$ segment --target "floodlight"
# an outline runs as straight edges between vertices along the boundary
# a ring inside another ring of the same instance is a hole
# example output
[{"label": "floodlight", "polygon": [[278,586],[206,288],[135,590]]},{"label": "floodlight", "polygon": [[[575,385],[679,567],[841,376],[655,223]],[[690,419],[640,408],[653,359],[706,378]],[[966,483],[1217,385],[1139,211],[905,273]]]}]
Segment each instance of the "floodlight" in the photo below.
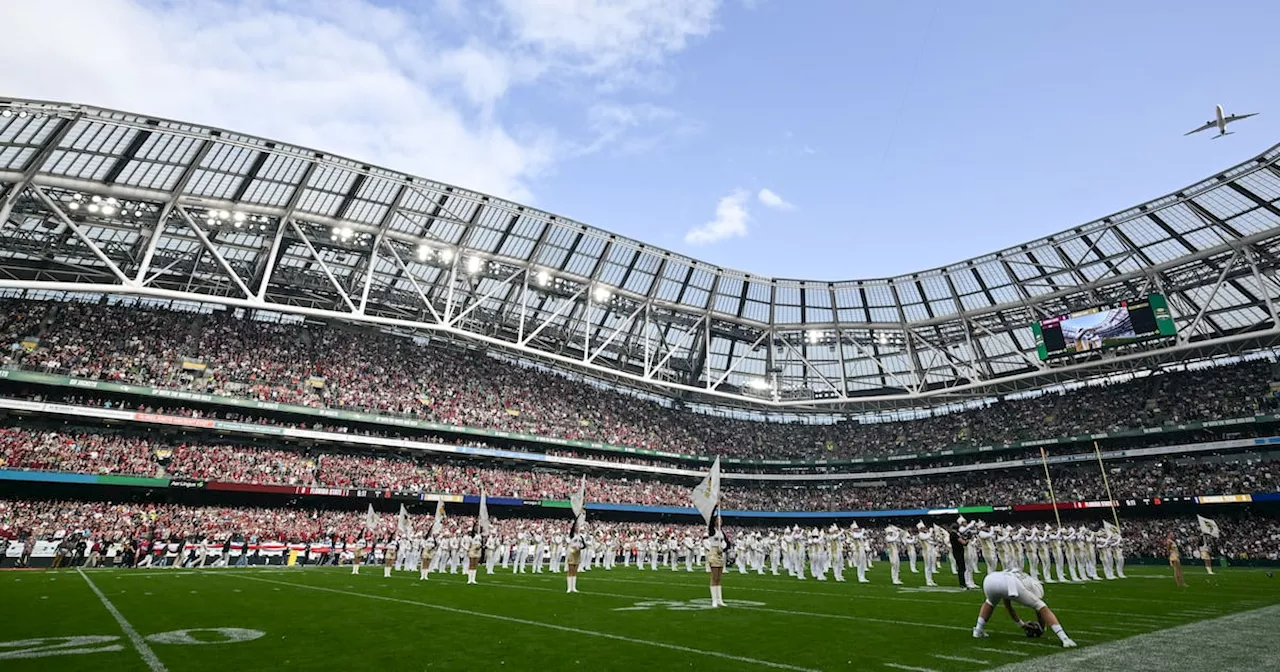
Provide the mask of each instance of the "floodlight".
[{"label": "floodlight", "polygon": [[473,274],[477,273],[481,270],[483,262],[479,257],[471,257],[467,259],[466,266],[467,272]]}]

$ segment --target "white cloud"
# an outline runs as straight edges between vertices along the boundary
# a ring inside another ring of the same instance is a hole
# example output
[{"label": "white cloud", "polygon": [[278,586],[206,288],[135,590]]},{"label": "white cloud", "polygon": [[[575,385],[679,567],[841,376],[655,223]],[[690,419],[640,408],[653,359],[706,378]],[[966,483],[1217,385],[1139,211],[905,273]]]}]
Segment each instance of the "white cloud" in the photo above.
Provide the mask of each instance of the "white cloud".
[{"label": "white cloud", "polygon": [[513,35],[519,42],[564,65],[579,68],[590,72],[625,71],[638,66],[658,63],[669,54],[683,50],[691,38],[708,35],[712,29],[719,0],[497,0]]},{"label": "white cloud", "polygon": [[491,106],[503,97],[511,85],[515,74],[512,63],[502,54],[487,48],[477,42],[473,41],[460,48],[442,52],[431,70],[439,78],[456,83],[462,90],[470,102],[485,109]]},{"label": "white cloud", "polygon": [[580,153],[588,153],[608,149],[624,154],[642,153],[654,150],[675,138],[697,132],[700,126],[670,108],[649,104],[628,105],[610,102],[593,105],[588,111],[588,126],[594,136],[590,143],[580,148]]},{"label": "white cloud", "polygon": [[11,95],[86,103],[226,127],[308,146],[515,198],[530,198],[527,182],[554,158],[556,149],[545,133],[517,137],[493,121],[468,115],[457,106],[446,86],[427,87],[416,73],[425,67],[456,75],[462,96],[480,103],[500,97],[510,81],[500,66],[476,67],[485,60],[477,53],[441,51],[423,39],[410,16],[357,0],[320,6],[321,13],[298,13],[292,4],[209,2],[149,5],[133,0],[46,0],[13,4],[6,12],[6,39],[0,42],[0,61],[23,66],[0,69],[0,89]]},{"label": "white cloud", "polygon": [[757,193],[757,198],[760,203],[767,207],[779,210],[792,210],[796,207],[785,200],[778,194],[767,188],[763,188]]},{"label": "white cloud", "polygon": [[743,237],[747,236],[750,214],[746,204],[750,197],[747,191],[739,189],[721,198],[717,204],[715,218],[692,229],[685,234],[684,241],[692,245],[708,244],[734,237]]},{"label": "white cloud", "polygon": [[[6,36],[0,50],[0,88],[5,95],[77,102],[213,125],[269,137],[520,200],[532,200],[530,182],[557,162],[574,157],[600,133],[556,129],[563,115],[549,121],[518,115],[521,126],[508,128],[499,112],[514,88],[539,82],[541,96],[581,81],[596,91],[606,82],[623,82],[640,64],[656,71],[664,58],[710,30],[715,0],[528,0],[493,0],[487,4],[447,0],[389,8],[375,0],[192,0],[181,2],[138,0],[43,0],[9,3],[4,13]],[[628,130],[640,127],[622,120],[613,128],[610,143],[626,142]],[[597,100],[578,100],[584,114]],[[664,123],[651,113],[646,124]]]}]

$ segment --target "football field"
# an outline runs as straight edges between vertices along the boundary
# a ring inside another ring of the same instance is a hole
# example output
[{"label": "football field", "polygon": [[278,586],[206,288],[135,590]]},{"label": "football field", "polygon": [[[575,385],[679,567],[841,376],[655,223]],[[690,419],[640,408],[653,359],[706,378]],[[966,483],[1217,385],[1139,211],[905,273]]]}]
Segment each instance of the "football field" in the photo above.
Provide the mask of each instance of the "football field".
[{"label": "football field", "polygon": [[1189,588],[1177,590],[1167,568],[1131,567],[1128,580],[1046,585],[1046,599],[1081,648],[1064,651],[1052,633],[1028,640],[1001,611],[993,617],[987,640],[970,636],[981,599],[980,591],[922,587],[923,576],[903,573],[907,586],[889,586],[885,564],[879,564],[870,584],[822,582],[780,576],[726,573],[724,593],[730,608],[710,610],[705,572],[594,570],[579,575],[579,594],[566,595],[563,574],[479,574],[480,585],[465,585],[465,575],[433,573],[428,582],[407,571],[383,579],[381,567],[364,567],[358,577],[345,568],[42,570],[0,572],[0,670],[122,670],[393,669],[797,670],[974,670],[1007,667],[1018,670],[1271,669],[1280,652],[1280,582],[1258,569],[1224,569],[1211,578],[1201,568],[1187,567]]}]

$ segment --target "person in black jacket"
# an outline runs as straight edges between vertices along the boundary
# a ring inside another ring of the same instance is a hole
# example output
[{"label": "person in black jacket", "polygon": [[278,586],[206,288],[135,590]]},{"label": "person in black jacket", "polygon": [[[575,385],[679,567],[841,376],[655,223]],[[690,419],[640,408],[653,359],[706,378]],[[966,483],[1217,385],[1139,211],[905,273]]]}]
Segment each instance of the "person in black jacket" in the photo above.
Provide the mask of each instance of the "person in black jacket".
[{"label": "person in black jacket", "polygon": [[952,554],[955,559],[958,579],[960,587],[965,590],[971,589],[966,584],[965,576],[966,574],[966,562],[965,549],[970,541],[961,531],[958,523],[954,523],[949,527],[949,531]]}]

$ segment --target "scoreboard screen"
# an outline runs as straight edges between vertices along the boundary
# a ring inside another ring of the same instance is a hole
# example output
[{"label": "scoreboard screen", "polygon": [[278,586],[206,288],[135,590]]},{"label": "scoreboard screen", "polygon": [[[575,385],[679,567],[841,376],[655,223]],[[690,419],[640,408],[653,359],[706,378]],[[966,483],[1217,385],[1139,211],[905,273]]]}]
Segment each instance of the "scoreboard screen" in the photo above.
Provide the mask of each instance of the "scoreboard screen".
[{"label": "scoreboard screen", "polygon": [[1099,307],[1046,319],[1031,325],[1040,359],[1071,355],[1110,348],[1147,339],[1176,335],[1176,328],[1163,295],[1153,294],[1145,298],[1121,302],[1116,305]]}]

